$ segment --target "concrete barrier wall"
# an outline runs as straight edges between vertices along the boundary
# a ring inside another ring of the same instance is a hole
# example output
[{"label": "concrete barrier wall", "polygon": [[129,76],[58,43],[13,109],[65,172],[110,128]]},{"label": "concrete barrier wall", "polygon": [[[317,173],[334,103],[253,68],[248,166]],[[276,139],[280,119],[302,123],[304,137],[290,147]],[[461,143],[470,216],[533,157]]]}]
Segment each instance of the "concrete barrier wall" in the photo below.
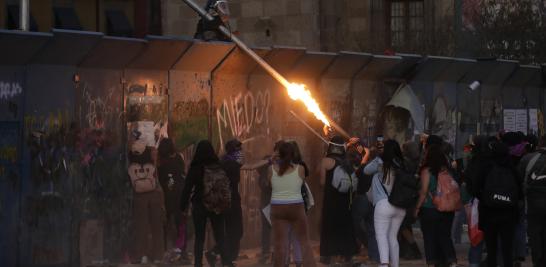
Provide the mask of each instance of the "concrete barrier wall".
[{"label": "concrete barrier wall", "polygon": [[[49,34],[0,31],[0,241],[0,261],[6,266],[59,266],[74,265],[96,259],[122,260],[130,243],[132,192],[126,176],[126,148],[136,121],[153,121],[158,128],[165,127],[189,165],[195,144],[201,139],[210,139],[221,154],[223,144],[233,137],[243,141],[250,162],[270,154],[274,143],[281,138],[297,140],[311,171],[309,182],[319,204],[310,214],[312,237],[318,239],[322,189],[318,181],[318,162],[325,149],[325,144],[287,111],[293,110],[318,132],[322,132],[322,125],[299,104],[291,101],[282,87],[233,44],[197,41],[192,39],[149,36],[145,39],[113,38],[96,33],[55,30]],[[330,53],[311,52],[301,48],[273,47],[254,50],[290,81],[304,83],[313,92],[325,112],[350,133],[371,144],[377,135],[402,130],[401,136],[408,136],[408,129],[390,125],[387,121],[398,119],[383,108],[403,80],[410,85],[426,110],[425,130],[443,136],[460,151],[471,135],[492,134],[503,128],[502,112],[504,108],[536,108],[544,112],[544,84],[540,68],[520,65],[516,62],[492,60],[486,61],[410,55],[384,56],[350,52]],[[241,191],[245,231],[242,247],[256,247],[260,244],[262,203],[255,170],[242,171]],[[475,80],[482,81],[482,87],[472,92],[467,86]],[[539,116],[541,129],[543,134],[543,116]],[[100,236],[93,241],[85,236]]]}]

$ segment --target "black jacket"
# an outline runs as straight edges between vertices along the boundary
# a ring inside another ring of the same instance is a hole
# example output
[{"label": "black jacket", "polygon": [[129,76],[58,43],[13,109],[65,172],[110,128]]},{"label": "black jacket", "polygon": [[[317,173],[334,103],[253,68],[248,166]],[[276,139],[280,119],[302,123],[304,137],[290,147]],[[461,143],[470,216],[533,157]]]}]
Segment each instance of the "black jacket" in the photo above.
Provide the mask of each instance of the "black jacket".
[{"label": "black jacket", "polygon": [[232,200],[239,201],[240,201],[241,197],[239,191],[240,176],[241,164],[234,160],[229,159],[225,159],[221,161],[222,166],[225,171],[227,176],[230,180],[231,188],[231,194]]},{"label": "black jacket", "polygon": [[184,211],[188,208],[190,199],[191,198],[193,202],[202,202],[204,186],[204,180],[203,182],[204,172],[204,165],[197,166],[191,166],[189,170],[187,175],[182,193],[181,200],[181,210]]}]

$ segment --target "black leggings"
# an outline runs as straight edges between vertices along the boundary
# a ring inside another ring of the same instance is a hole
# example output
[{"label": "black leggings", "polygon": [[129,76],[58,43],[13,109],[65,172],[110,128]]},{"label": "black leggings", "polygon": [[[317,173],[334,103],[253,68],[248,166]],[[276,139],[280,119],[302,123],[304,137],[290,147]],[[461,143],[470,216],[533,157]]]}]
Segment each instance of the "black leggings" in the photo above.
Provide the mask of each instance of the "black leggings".
[{"label": "black leggings", "polygon": [[224,252],[225,258],[228,263],[235,262],[238,258],[240,247],[240,243],[243,233],[242,210],[240,200],[232,200],[232,205],[229,211],[224,215],[225,221],[225,236],[224,238],[225,248]]},{"label": "black leggings", "polygon": [[222,261],[225,265],[228,262],[223,258],[224,242],[224,219],[223,215],[216,214],[209,211],[204,207],[202,203],[194,203],[192,213],[194,223],[195,231],[195,241],[194,248],[195,260],[194,265],[199,267],[202,266],[202,261],[204,244],[205,238],[206,226],[207,218],[210,219],[212,227],[214,238],[216,243],[215,250],[217,250],[222,257]]},{"label": "black leggings", "polygon": [[487,267],[497,267],[497,262],[498,244],[499,238],[501,243],[501,250],[503,262],[503,266],[512,266],[513,262],[513,241],[515,229],[515,223],[510,221],[497,221],[494,223],[489,223],[485,226],[483,228],[485,242],[487,249]]},{"label": "black leggings", "polygon": [[451,228],[454,217],[454,212],[440,212],[433,208],[428,208],[422,207],[420,213],[420,222],[423,235],[426,259],[427,265],[435,265],[445,263],[456,263],[455,249],[451,237]]}]

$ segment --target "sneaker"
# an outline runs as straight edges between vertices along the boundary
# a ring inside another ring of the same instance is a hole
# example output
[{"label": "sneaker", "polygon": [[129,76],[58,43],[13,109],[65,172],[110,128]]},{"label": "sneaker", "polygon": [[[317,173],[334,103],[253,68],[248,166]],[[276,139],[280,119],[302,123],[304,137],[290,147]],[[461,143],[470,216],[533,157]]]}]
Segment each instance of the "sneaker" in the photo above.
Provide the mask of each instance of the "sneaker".
[{"label": "sneaker", "polygon": [[213,251],[207,251],[205,254],[206,259],[209,264],[211,267],[215,267],[217,256]]}]

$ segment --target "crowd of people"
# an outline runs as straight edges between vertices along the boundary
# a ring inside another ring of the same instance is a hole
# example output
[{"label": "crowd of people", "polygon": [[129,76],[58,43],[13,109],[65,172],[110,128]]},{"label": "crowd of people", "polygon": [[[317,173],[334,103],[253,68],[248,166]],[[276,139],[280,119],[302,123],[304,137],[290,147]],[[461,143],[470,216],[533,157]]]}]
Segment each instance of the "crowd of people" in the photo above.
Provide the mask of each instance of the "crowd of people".
[{"label": "crowd of people", "polygon": [[[316,266],[317,262],[333,266],[351,266],[358,263],[355,256],[364,253],[379,266],[400,267],[400,258],[421,260],[422,254],[412,233],[418,220],[424,243],[424,259],[427,266],[458,266],[454,243],[460,243],[463,223],[467,222],[471,245],[468,252],[469,266],[520,266],[525,259],[529,244],[534,267],[546,267],[546,139],[514,132],[501,133],[496,136],[477,136],[464,146],[464,153],[456,159],[453,146],[435,135],[422,135],[419,141],[400,144],[396,141],[378,136],[376,141],[368,146],[355,137],[348,140],[335,136],[331,138],[324,158],[317,162],[322,192],[312,192],[307,183],[313,183],[308,166],[303,160],[297,142],[283,139],[275,144],[272,154],[253,164],[245,163],[241,142],[235,139],[226,142],[222,158],[218,156],[208,140],[198,142],[187,173],[183,158],[177,153],[171,140],[163,138],[157,150],[157,161],[150,149],[137,140],[132,146],[129,161],[141,167],[129,169],[135,190],[134,205],[135,226],[138,230],[132,259],[140,262],[158,260],[191,263],[186,251],[188,229],[186,220],[191,216],[195,235],[193,265],[202,267],[204,255],[209,265],[235,266],[243,233],[243,218],[239,185],[241,169],[257,169],[263,210],[261,263],[271,263],[275,266],[287,266],[293,262],[298,266]],[[320,230],[320,259],[315,259],[311,245],[307,213],[314,204],[312,194],[322,195]],[[149,186],[155,182],[146,176],[145,163],[157,162],[157,186]],[[215,246],[204,253],[207,220],[211,223]],[[160,214],[158,206],[164,206],[165,214]],[[167,247],[171,253],[161,254]]]}]

